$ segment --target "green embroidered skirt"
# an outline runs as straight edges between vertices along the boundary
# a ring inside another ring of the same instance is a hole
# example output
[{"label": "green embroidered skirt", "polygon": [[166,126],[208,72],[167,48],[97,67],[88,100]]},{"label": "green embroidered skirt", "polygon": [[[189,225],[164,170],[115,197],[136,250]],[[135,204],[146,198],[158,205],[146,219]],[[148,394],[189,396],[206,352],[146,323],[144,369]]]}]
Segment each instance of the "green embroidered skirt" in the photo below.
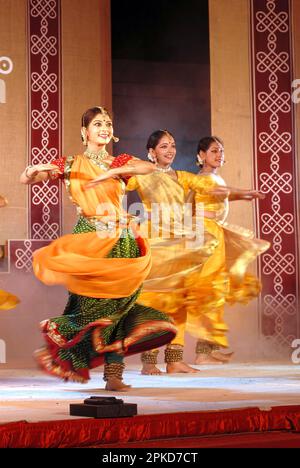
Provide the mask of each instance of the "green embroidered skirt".
[{"label": "green embroidered skirt", "polygon": [[[114,299],[86,297],[70,293],[66,307],[62,316],[52,318],[42,322],[42,330],[47,343],[47,347],[37,351],[36,356],[42,368],[51,374],[66,379],[84,382],[89,379],[89,370],[102,364],[122,361],[124,356],[142,352],[161,346],[171,341],[176,334],[176,330],[170,318],[163,312],[136,303],[141,287],[130,296]],[[139,247],[130,228],[126,228],[109,254],[108,258],[135,258],[140,256]],[[95,231],[95,227],[81,216],[75,226],[73,234]]]}]

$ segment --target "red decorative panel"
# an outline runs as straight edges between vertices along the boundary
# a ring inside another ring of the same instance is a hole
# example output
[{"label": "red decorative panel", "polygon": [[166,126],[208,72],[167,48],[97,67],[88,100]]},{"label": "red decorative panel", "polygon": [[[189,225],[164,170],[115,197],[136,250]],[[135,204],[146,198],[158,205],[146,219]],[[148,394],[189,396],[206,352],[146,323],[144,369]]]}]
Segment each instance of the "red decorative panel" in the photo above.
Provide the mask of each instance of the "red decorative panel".
[{"label": "red decorative panel", "polygon": [[[28,0],[28,30],[27,34],[28,40],[29,87],[28,92],[29,120],[28,124],[29,164],[47,163],[61,155],[61,79],[60,56],[61,52],[60,37],[60,0]],[[37,249],[44,246],[61,235],[61,181],[53,181],[33,185],[29,187],[28,214],[28,240],[13,240],[9,241],[10,268],[22,272],[31,272],[32,252]]]},{"label": "red decorative panel", "polygon": [[[46,163],[60,156],[61,152],[61,94],[60,89],[61,85],[60,62],[60,0],[28,0],[28,41],[29,63],[29,155],[31,164]],[[47,240],[57,238],[61,233],[61,189],[59,180],[31,186],[29,192],[29,238],[34,239],[42,239]]]},{"label": "red decorative panel", "polygon": [[50,241],[36,240],[31,240],[10,240],[9,242],[10,264],[12,269],[25,273],[32,272],[32,255],[34,251],[48,244]]},{"label": "red decorative panel", "polygon": [[263,286],[261,304],[261,331],[263,336],[276,344],[289,346],[293,339],[297,337],[299,329],[299,298],[298,294],[299,262],[297,248],[297,204],[296,167],[294,141],[293,108],[291,99],[292,69],[291,12],[289,0],[251,0],[252,32],[252,44],[253,104],[255,124],[254,139],[255,154],[254,161],[257,188],[266,194],[265,200],[260,201],[257,207],[257,225],[260,236],[271,242],[271,248],[260,258],[260,270]]}]

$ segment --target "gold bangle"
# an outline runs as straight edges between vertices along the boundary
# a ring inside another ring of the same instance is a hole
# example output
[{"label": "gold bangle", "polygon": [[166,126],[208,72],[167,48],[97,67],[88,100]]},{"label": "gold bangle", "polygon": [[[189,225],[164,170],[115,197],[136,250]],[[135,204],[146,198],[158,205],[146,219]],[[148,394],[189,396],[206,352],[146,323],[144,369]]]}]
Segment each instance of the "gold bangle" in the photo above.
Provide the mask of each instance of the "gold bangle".
[{"label": "gold bangle", "polygon": [[31,177],[33,176],[29,176],[27,172],[28,170],[29,169],[33,167],[33,165],[28,165],[25,170],[25,176],[29,179],[33,178]]}]

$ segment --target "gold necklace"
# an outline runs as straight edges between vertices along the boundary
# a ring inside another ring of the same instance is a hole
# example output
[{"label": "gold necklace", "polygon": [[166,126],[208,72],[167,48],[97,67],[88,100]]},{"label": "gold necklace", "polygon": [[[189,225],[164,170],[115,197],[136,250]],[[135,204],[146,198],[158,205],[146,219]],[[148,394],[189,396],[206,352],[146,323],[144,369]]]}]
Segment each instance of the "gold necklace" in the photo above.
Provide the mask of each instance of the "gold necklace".
[{"label": "gold necklace", "polygon": [[91,162],[104,170],[106,170],[110,167],[109,164],[104,162],[104,160],[108,158],[108,152],[104,149],[99,150],[101,151],[95,152],[91,151],[87,149],[86,149],[84,153],[84,154],[87,158],[91,160]]},{"label": "gold necklace", "polygon": [[157,166],[156,167],[156,171],[164,173],[168,172],[172,170],[172,167],[170,166],[168,166],[165,168]]}]

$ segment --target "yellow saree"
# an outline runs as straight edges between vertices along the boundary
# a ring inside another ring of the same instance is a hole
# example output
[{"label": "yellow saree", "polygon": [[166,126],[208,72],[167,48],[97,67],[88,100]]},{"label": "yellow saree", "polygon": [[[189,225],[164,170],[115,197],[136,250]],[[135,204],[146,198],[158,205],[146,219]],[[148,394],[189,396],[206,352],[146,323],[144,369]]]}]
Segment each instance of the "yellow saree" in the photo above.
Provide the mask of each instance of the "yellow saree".
[{"label": "yellow saree", "polygon": [[200,272],[195,272],[185,279],[188,292],[187,300],[188,316],[188,325],[187,330],[196,337],[224,347],[228,346],[226,334],[228,328],[224,320],[224,307],[226,303],[233,304],[238,302],[245,304],[260,294],[261,286],[259,279],[247,272],[248,265],[269,248],[269,242],[254,237],[254,233],[242,227],[230,225],[225,222],[228,212],[228,198],[213,195],[208,192],[219,186],[225,186],[224,180],[218,175],[197,175],[197,180],[193,179],[190,185],[195,192],[195,204],[202,204],[205,215],[204,222],[205,230],[217,239],[218,245],[213,254],[207,261]]},{"label": "yellow saree", "polygon": [[[156,307],[172,317],[178,330],[174,343],[183,345],[185,328],[187,320],[186,299],[186,278],[196,272],[200,272],[208,258],[215,249],[217,244],[213,236],[204,231],[203,237],[199,236],[199,242],[195,242],[195,237],[201,233],[196,231],[190,215],[190,223],[184,219],[187,209],[185,202],[192,180],[198,177],[185,171],[176,171],[177,181],[165,173],[155,173],[148,176],[140,176],[131,178],[127,186],[127,190],[137,190],[149,219],[146,229],[148,233],[152,256],[152,266],[149,274],[143,284],[143,290],[138,302],[144,305]],[[160,207],[159,216],[154,218],[154,209],[157,216],[157,207]]]},{"label": "yellow saree", "polygon": [[20,302],[18,298],[15,296],[11,294],[6,291],[2,290],[0,290],[0,310],[8,310],[14,308]]}]

